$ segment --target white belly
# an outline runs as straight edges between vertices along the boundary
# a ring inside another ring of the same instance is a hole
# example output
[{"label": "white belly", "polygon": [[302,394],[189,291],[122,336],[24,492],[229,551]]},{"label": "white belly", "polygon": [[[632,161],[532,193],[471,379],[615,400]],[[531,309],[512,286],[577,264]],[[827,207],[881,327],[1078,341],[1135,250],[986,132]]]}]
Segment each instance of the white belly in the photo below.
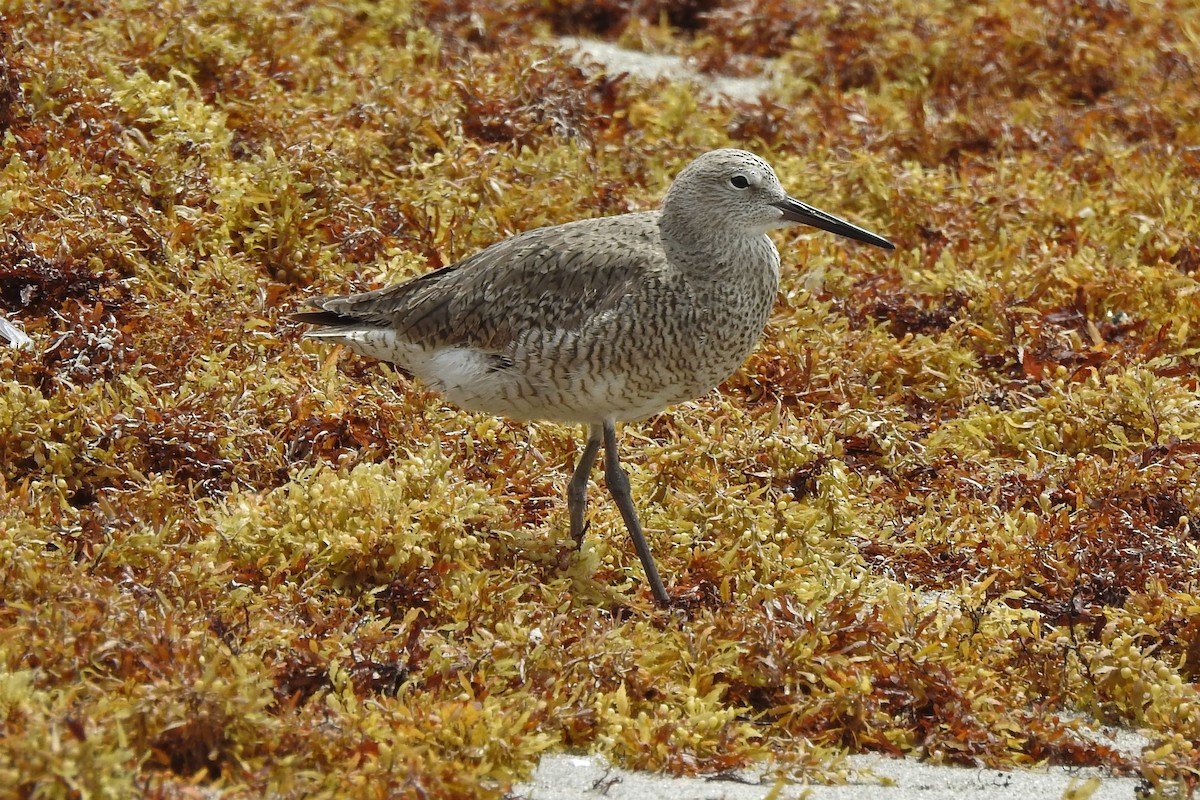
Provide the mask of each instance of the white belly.
[{"label": "white belly", "polygon": [[607,419],[626,421],[649,417],[670,405],[702,395],[723,380],[738,364],[719,370],[720,375],[673,370],[654,370],[651,377],[632,375],[624,370],[582,369],[577,364],[565,367],[552,358],[541,364],[536,358],[508,366],[500,355],[465,346],[425,347],[399,338],[388,328],[356,331],[321,332],[320,337],[338,341],[362,355],[393,363],[408,371],[451,402],[467,410],[526,420],[542,419],[566,423],[598,424]]}]

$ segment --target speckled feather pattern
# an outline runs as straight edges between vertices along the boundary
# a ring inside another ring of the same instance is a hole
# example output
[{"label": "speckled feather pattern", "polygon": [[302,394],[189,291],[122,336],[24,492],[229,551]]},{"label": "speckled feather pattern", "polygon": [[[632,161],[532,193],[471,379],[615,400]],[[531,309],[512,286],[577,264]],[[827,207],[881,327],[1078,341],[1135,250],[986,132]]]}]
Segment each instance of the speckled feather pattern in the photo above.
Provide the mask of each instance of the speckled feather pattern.
[{"label": "speckled feather pattern", "polygon": [[[459,263],[379,291],[315,301],[318,311],[302,312],[297,318],[320,326],[308,335],[342,342],[359,353],[398,364],[463,408],[517,418],[587,423],[643,418],[675,403],[701,396],[734,372],[760,339],[778,290],[780,255],[764,231],[780,224],[781,213],[768,202],[785,196],[769,165],[751,154],[731,150],[710,152],[687,167],[673,183],[661,210],[573,222],[529,231],[500,242]],[[729,187],[729,173],[753,176],[755,193]]]}]

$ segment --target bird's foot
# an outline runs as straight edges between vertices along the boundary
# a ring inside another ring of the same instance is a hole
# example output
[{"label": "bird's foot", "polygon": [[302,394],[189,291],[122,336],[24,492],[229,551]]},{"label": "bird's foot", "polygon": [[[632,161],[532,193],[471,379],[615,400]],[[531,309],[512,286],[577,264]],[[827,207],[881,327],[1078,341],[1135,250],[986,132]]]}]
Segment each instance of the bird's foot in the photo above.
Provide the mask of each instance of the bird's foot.
[{"label": "bird's foot", "polygon": [[577,526],[572,524],[572,530],[571,537],[576,551],[582,546],[582,542],[587,533],[591,524],[590,520]]},{"label": "bird's foot", "polygon": [[571,539],[565,542],[561,543],[557,558],[557,565],[560,571],[565,571],[570,568],[572,560],[576,558],[581,552],[583,538],[587,531],[590,524],[584,524],[578,536],[572,535]]}]

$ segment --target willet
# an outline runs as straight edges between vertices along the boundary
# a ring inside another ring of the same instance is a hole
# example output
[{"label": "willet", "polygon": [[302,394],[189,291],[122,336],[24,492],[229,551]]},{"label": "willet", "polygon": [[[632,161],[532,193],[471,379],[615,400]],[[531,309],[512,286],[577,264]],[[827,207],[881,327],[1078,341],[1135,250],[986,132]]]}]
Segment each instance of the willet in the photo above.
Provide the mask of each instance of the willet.
[{"label": "willet", "polygon": [[673,404],[701,396],[732,375],[759,341],[778,291],[780,258],[767,230],[799,223],[888,249],[895,247],[888,240],[786,195],[769,163],[748,152],[723,148],[706,153],[683,168],[670,187],[660,210],[583,220],[532,230],[498,242],[470,258],[393,286],[365,293],[316,299],[292,319],[314,326],[305,336],[341,342],[358,353],[395,364],[464,409],[524,420],[538,419],[587,425],[588,437],[567,490],[571,534],[577,548],[585,535],[586,484],[602,443],[605,481],[632,539],[657,603],[671,604],[635,512],[628,478],[619,462],[615,423],[645,418]]}]

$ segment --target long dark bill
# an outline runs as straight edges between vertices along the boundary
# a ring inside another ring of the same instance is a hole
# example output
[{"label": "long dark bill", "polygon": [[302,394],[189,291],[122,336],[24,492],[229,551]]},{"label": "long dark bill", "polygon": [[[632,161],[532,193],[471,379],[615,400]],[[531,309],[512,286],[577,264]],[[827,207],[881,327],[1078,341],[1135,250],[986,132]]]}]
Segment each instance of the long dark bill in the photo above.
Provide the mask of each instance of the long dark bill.
[{"label": "long dark bill", "polygon": [[783,212],[784,219],[804,224],[858,241],[891,250],[895,247],[890,241],[866,230],[791,197],[787,197],[773,204]]}]

